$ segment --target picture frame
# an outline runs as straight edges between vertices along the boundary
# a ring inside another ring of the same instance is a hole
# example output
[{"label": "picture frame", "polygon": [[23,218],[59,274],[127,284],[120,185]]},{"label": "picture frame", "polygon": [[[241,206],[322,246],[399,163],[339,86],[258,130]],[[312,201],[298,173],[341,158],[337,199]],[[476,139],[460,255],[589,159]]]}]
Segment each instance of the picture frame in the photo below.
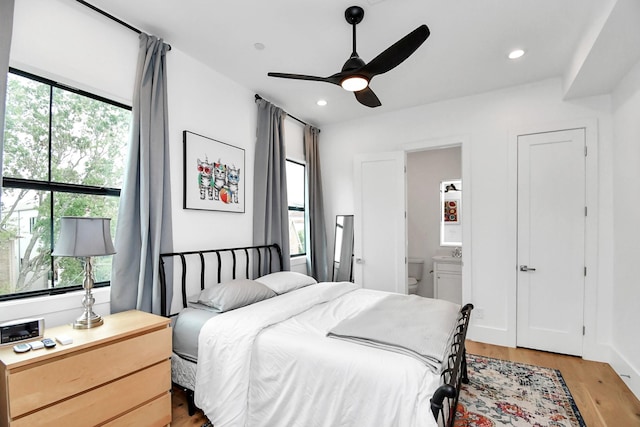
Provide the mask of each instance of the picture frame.
[{"label": "picture frame", "polygon": [[183,130],[183,208],[188,209],[232,212],[245,213],[245,150],[231,145],[190,131]]},{"label": "picture frame", "polygon": [[445,199],[443,207],[443,219],[445,223],[450,224],[457,224],[460,220],[459,216],[460,212],[459,205],[460,207],[460,199]]}]

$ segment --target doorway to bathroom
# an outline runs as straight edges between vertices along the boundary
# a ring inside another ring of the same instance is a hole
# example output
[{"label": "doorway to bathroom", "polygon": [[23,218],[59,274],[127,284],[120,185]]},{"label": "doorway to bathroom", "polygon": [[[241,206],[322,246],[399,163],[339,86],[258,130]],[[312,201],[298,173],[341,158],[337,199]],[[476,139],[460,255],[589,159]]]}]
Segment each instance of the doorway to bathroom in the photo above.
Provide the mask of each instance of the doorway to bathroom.
[{"label": "doorway to bathroom", "polygon": [[[412,253],[416,240],[410,234],[409,221],[424,221],[424,212],[408,212],[408,182],[407,157],[417,152],[430,151],[436,152],[442,149],[455,148],[459,150],[456,165],[457,177],[465,189],[461,196],[460,214],[462,241],[465,249],[457,259],[457,272],[462,285],[458,298],[465,302],[471,301],[471,224],[467,219],[471,218],[470,144],[466,136],[425,140],[400,145],[397,151],[358,154],[354,159],[354,281],[367,288],[408,294],[409,268],[409,258],[424,259],[421,278],[417,291],[419,295],[433,297],[433,259],[425,252]],[[450,259],[455,247],[440,247],[432,253],[442,253]],[[419,189],[428,187],[418,177],[414,183]],[[421,240],[432,238],[439,243],[438,231]],[[438,195],[440,183],[439,178],[433,187]],[[432,203],[436,206],[440,206],[439,196]],[[411,198],[426,198],[419,193]],[[425,166],[418,166],[419,171]]]},{"label": "doorway to bathroom", "polygon": [[[443,243],[441,239],[444,217],[443,192],[448,190],[440,185],[444,182],[461,181],[462,175],[462,144],[431,147],[425,149],[407,150],[407,185],[407,246],[409,279],[409,287],[416,280],[416,294],[427,297],[435,297],[435,275],[434,260],[450,257],[454,254],[459,255],[461,245]],[[462,200],[462,191],[455,189],[450,194],[457,193],[456,212],[449,224],[463,225],[464,221],[460,204]],[[462,277],[458,274],[458,280],[447,281],[447,286],[460,286],[453,293],[462,294]],[[412,273],[416,272],[420,273],[420,264],[422,260],[421,277],[412,277]],[[459,271],[461,271],[461,262],[458,262]],[[453,257],[454,264],[457,257]]]}]

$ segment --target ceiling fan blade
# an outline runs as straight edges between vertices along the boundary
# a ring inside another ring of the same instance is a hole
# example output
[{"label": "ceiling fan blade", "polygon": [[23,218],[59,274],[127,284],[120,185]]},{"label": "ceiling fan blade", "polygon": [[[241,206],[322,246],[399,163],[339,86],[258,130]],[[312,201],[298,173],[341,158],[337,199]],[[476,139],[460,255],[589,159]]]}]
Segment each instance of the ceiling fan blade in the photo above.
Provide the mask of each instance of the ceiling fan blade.
[{"label": "ceiling fan blade", "polygon": [[331,77],[322,77],[306,75],[294,74],[284,73],[268,72],[268,76],[281,78],[292,79],[312,81],[326,82],[330,83],[334,83]]},{"label": "ceiling fan blade", "polygon": [[368,87],[360,91],[354,92],[356,99],[362,104],[368,107],[374,108],[380,106],[381,106],[381,102],[374,92]]},{"label": "ceiling fan blade", "polygon": [[421,25],[410,33],[388,48],[368,63],[358,72],[364,74],[371,79],[373,76],[385,73],[396,67],[404,61],[419,48],[430,35],[430,31],[426,25]]}]

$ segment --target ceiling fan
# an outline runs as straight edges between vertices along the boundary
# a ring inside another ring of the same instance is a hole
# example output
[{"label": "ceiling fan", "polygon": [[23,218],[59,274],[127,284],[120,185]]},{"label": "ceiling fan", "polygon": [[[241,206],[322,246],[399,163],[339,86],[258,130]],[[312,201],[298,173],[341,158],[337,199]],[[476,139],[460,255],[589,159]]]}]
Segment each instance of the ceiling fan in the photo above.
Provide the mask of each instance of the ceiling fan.
[{"label": "ceiling fan", "polygon": [[356,99],[362,104],[371,108],[380,106],[381,102],[369,86],[370,81],[377,75],[385,73],[398,66],[419,48],[430,35],[430,31],[426,25],[421,25],[381,53],[368,63],[364,62],[359,56],[356,50],[356,25],[361,22],[364,16],[364,10],[358,6],[351,6],[344,11],[347,22],[353,26],[353,50],[350,57],[343,66],[341,71],[327,77],[283,73],[269,72],[267,76],[292,79],[326,82],[342,86],[345,90],[354,92]]}]

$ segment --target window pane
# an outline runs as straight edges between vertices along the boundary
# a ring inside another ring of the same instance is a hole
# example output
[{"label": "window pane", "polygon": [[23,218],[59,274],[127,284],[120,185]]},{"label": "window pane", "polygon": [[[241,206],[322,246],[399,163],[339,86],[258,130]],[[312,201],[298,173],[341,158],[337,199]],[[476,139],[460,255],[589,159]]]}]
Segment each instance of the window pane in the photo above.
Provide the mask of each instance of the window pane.
[{"label": "window pane", "polygon": [[[55,287],[58,288],[83,285],[84,277],[84,259],[68,257],[58,257],[55,262]],[[110,281],[112,260],[112,256],[92,257],[94,278],[95,283]]]},{"label": "window pane", "polygon": [[[76,216],[103,217],[111,219],[111,236],[114,237],[117,223],[117,217],[119,201],[118,197],[88,195],[73,193],[54,193],[54,234],[56,242],[59,235],[59,219],[64,216]],[[84,267],[83,260],[63,257],[54,258],[55,266],[55,276],[57,280],[55,287],[73,286],[82,285],[84,276],[83,271]],[[93,257],[95,282],[105,282],[110,280],[112,256]]]},{"label": "window pane", "polygon": [[50,86],[13,74],[8,74],[4,145],[3,175],[7,177],[30,179],[44,181],[48,180],[49,121],[49,106]]},{"label": "window pane", "polygon": [[81,95],[54,87],[53,91],[52,114],[52,181],[66,183],[104,187],[121,188],[122,182],[131,113],[124,109]]},{"label": "window pane", "polygon": [[51,267],[50,252],[50,196],[48,192],[30,190],[3,188],[2,195],[3,216],[1,221],[0,242],[0,295],[46,289],[52,286],[49,275]]},{"label": "window pane", "polygon": [[290,161],[286,161],[288,204],[289,207],[305,208],[305,166]]},{"label": "window pane", "polygon": [[[59,219],[63,216],[111,217],[112,237],[115,229],[119,202],[118,192],[123,180],[132,111],[85,93],[79,93],[62,88],[54,82],[20,72],[8,74],[7,105],[4,152],[4,170],[0,224],[0,296],[29,292],[83,285],[84,260],[64,257],[50,257],[52,243],[58,234]],[[111,273],[111,257],[95,257],[93,270],[96,282],[109,282]],[[57,192],[62,187],[66,192]],[[73,184],[62,186],[56,184]]]},{"label": "window pane", "polygon": [[306,246],[305,243],[305,213],[302,211],[297,211],[289,210],[289,233],[290,255],[292,256],[304,254]]},{"label": "window pane", "polygon": [[60,193],[56,192],[54,195],[54,231],[56,239],[58,235],[58,219],[63,216],[72,216],[103,217],[111,219],[112,235],[116,225],[119,199],[118,197],[110,196],[101,196],[73,193]]}]

